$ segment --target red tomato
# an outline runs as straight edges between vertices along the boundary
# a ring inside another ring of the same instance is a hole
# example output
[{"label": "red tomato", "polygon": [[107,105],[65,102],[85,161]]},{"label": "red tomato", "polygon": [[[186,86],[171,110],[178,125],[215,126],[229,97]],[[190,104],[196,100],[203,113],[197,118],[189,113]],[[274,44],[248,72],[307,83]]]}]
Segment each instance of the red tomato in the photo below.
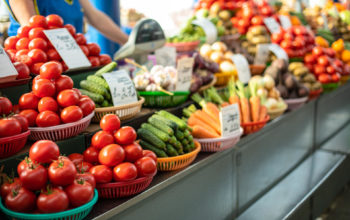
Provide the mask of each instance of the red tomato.
[{"label": "red tomato", "polygon": [[71,123],[77,121],[78,121],[83,118],[83,113],[80,107],[78,106],[76,106],[72,105],[74,106],[69,106],[63,109],[60,114],[62,122],[65,123]]},{"label": "red tomato", "polygon": [[60,156],[57,160],[51,163],[48,169],[48,171],[50,182],[58,186],[66,186],[72,184],[74,180],[77,173],[76,167],[74,165],[72,161],[71,161],[66,157]]},{"label": "red tomato", "polygon": [[91,141],[91,145],[94,147],[98,149],[101,149],[106,146],[110,144],[114,144],[114,139],[112,135],[108,132],[104,131],[98,131],[98,132],[94,134]]},{"label": "red tomato", "polygon": [[305,45],[305,41],[302,37],[298,36],[294,39],[294,40],[292,44],[295,48],[302,49]]},{"label": "red tomato", "polygon": [[15,190],[21,187],[21,183],[18,177],[13,179],[8,179],[7,182],[6,182],[1,185],[0,192],[1,197],[5,200],[6,196],[14,190]]},{"label": "red tomato", "polygon": [[113,62],[112,61],[111,57],[107,54],[102,54],[99,56],[100,64],[101,65],[105,65],[111,63],[109,62]]},{"label": "red tomato", "polygon": [[55,84],[56,90],[58,93],[64,90],[68,90],[73,89],[73,81],[70,77],[65,75],[61,75],[58,79],[55,80]]},{"label": "red tomato", "polygon": [[311,54],[307,54],[304,58],[304,62],[307,64],[315,64],[316,62],[316,57],[315,56]]},{"label": "red tomato", "polygon": [[17,62],[13,63],[13,64],[16,69],[18,73],[18,75],[17,79],[23,79],[28,78],[30,74],[30,70],[27,65],[26,65],[23,63],[20,62]]},{"label": "red tomato", "polygon": [[36,125],[39,127],[46,127],[55,126],[60,124],[60,117],[55,112],[51,111],[44,111],[39,113],[36,119]]},{"label": "red tomato", "polygon": [[38,113],[38,112],[32,109],[25,109],[27,110],[22,110],[19,114],[25,117],[28,121],[29,128],[30,127],[34,127],[36,124],[36,120]]},{"label": "red tomato", "polygon": [[83,34],[79,33],[77,33],[74,37],[76,42],[80,45],[86,45],[87,42],[85,36]]},{"label": "red tomato", "polygon": [[53,213],[65,211],[69,206],[69,199],[66,193],[59,187],[53,187],[55,188],[50,188],[47,190],[43,190],[38,197],[36,204],[38,209],[41,213]]},{"label": "red tomato", "polygon": [[106,114],[108,115],[104,115],[100,122],[100,126],[102,130],[107,131],[113,132],[118,130],[120,127],[120,120],[118,116],[113,114]]},{"label": "red tomato", "polygon": [[127,145],[123,147],[125,152],[125,161],[131,162],[135,162],[136,161],[143,156],[142,148],[138,143],[134,142],[134,143]]},{"label": "red tomato", "polygon": [[2,118],[4,119],[0,119],[0,138],[5,137],[9,137],[15,135],[20,134],[22,129],[21,126],[20,122],[13,118]]},{"label": "red tomato", "polygon": [[[17,53],[20,53],[18,52],[17,51],[15,58],[16,63],[17,62],[21,62],[28,66],[29,68],[33,63],[32,58],[31,58],[27,55],[18,55],[17,57]],[[21,51],[25,51],[26,49],[25,50],[21,50]]]},{"label": "red tomato", "polygon": [[336,73],[334,74],[332,74],[331,77],[332,82],[336,83],[340,81],[340,74]]},{"label": "red tomato", "polygon": [[92,67],[100,66],[100,62],[99,57],[95,56],[90,56],[88,57],[90,64],[91,62]]},{"label": "red tomato", "polygon": [[17,212],[23,212],[27,213],[31,211],[35,208],[36,197],[34,193],[28,190],[23,187],[20,187],[20,188],[13,191],[6,196],[5,203],[6,207],[11,210]]},{"label": "red tomato", "polygon": [[108,166],[102,165],[97,165],[93,167],[92,167],[89,172],[93,175],[96,181],[96,183],[107,183],[111,182],[113,174],[112,175],[112,171]]},{"label": "red tomato", "polygon": [[315,75],[319,75],[325,73],[326,73],[326,67],[318,65],[317,65],[315,66],[314,67],[314,71]]},{"label": "red tomato", "polygon": [[114,137],[116,142],[121,145],[125,145],[132,144],[136,139],[137,134],[133,128],[129,126],[125,126],[121,128],[115,133],[114,132]]},{"label": "red tomato", "polygon": [[43,50],[39,49],[33,49],[29,51],[28,55],[32,60],[35,63],[42,62],[46,62],[47,60],[47,56],[45,52]]},{"label": "red tomato", "polygon": [[259,25],[263,25],[264,24],[263,19],[261,16],[255,15],[257,16],[252,17],[251,22],[252,25],[257,25],[255,26]]},{"label": "red tomato", "polygon": [[29,155],[30,159],[39,163],[50,163],[53,161],[58,159],[60,153],[59,148],[55,142],[48,140],[39,140],[41,141],[36,141],[31,147],[29,151]]},{"label": "red tomato", "polygon": [[33,163],[31,163],[23,170],[19,176],[23,187],[30,190],[34,191],[43,189],[46,185],[48,180],[48,176],[46,168],[39,164]]},{"label": "red tomato", "polygon": [[70,24],[67,24],[63,26],[70,32],[70,34],[74,37],[76,33],[76,30],[74,26]]},{"label": "red tomato", "polygon": [[331,75],[336,73],[336,69],[332,66],[327,66],[326,68],[326,72]]},{"label": "red tomato", "polygon": [[89,54],[89,50],[88,47],[84,45],[80,45],[81,50],[82,50],[86,57],[87,56],[88,58]]},{"label": "red tomato", "polygon": [[89,183],[90,183],[90,184],[94,189],[96,186],[96,182],[94,177],[91,173],[85,172],[83,173],[78,173],[76,176],[76,180],[84,180]]},{"label": "red tomato", "polygon": [[70,89],[66,89],[64,90],[59,92],[58,97],[57,95],[57,100],[58,104],[62,107],[66,107],[74,105],[78,105],[79,103],[79,96],[74,90]]},{"label": "red tomato", "polygon": [[58,105],[55,99],[51,97],[44,97],[42,98],[41,98],[38,104],[38,110],[39,112],[48,111],[57,112],[58,110]]},{"label": "red tomato", "polygon": [[320,65],[325,66],[325,67],[329,65],[329,58],[327,56],[323,55],[321,56],[317,59],[317,63]]},{"label": "red tomato", "polygon": [[142,151],[143,157],[148,157],[152,158],[155,162],[157,162],[157,158],[156,154],[152,151],[148,150],[144,150]]},{"label": "red tomato", "polygon": [[35,82],[32,86],[32,88],[33,94],[41,98],[44,97],[52,97],[55,95],[56,91],[55,86],[53,82],[47,79],[39,79],[35,81]]},{"label": "red tomato", "polygon": [[22,38],[18,40],[16,44],[16,50],[28,49],[30,40],[28,39],[30,38]]},{"label": "red tomato", "polygon": [[143,157],[141,158],[135,162],[136,167],[138,172],[138,176],[141,177],[150,177],[155,175],[157,171],[157,165],[155,160],[150,157]]},{"label": "red tomato", "polygon": [[17,31],[17,37],[20,38],[28,37],[28,34],[31,29],[29,26],[21,26]]},{"label": "red tomato", "polygon": [[17,51],[13,49],[9,49],[7,50],[6,51],[6,52],[11,61],[11,62],[15,62],[16,52]]},{"label": "red tomato", "polygon": [[38,28],[33,28],[29,31],[28,36],[30,40],[36,38],[41,38],[46,39],[46,36],[43,31],[44,31],[44,29],[40,27],[36,27]]},{"label": "red tomato", "polygon": [[88,148],[83,152],[84,160],[85,161],[90,163],[93,164],[97,163],[98,161],[99,150],[97,148],[93,147],[90,147]]},{"label": "red tomato", "polygon": [[83,155],[78,153],[73,153],[69,155],[68,154],[68,158],[73,162],[76,167],[77,165],[78,164],[83,162]]},{"label": "red tomato", "polygon": [[48,25],[51,26],[62,27],[64,23],[62,17],[58,16],[60,15],[55,14],[51,14],[51,15],[46,16],[46,20]]},{"label": "red tomato", "polygon": [[7,49],[16,49],[16,44],[19,39],[19,38],[15,36],[13,36],[6,38],[6,40],[4,42],[4,48]]},{"label": "red tomato", "polygon": [[39,75],[40,73],[40,69],[43,64],[45,63],[42,62],[38,62],[40,63],[35,63],[31,66],[30,70],[31,68],[31,73],[36,74],[34,75]]},{"label": "red tomato", "polygon": [[53,49],[49,49],[47,52],[48,59],[51,61],[61,61],[61,57],[60,56],[56,50],[52,48]]},{"label": "red tomato", "polygon": [[124,161],[125,155],[124,149],[120,146],[116,144],[111,144],[104,147],[100,150],[98,159],[100,164],[105,165],[111,167],[115,166],[119,164]]},{"label": "red tomato", "polygon": [[[44,51],[46,51],[48,46],[46,40],[45,40],[41,38],[36,38],[32,39],[29,43],[28,48],[30,50],[36,49],[40,49]],[[22,48],[25,49],[27,48]]]},{"label": "red tomato", "polygon": [[3,115],[5,114],[6,115],[10,114],[12,110],[12,106],[13,107],[11,102],[8,98],[4,97],[0,97],[0,114]]},{"label": "red tomato", "polygon": [[289,40],[282,40],[282,42],[280,44],[281,48],[285,49],[285,50],[293,48],[292,47],[292,42]]},{"label": "red tomato", "polygon": [[24,157],[26,158],[22,160],[17,166],[17,172],[19,176],[24,170],[25,170],[33,163],[31,159],[27,157]]},{"label": "red tomato", "polygon": [[92,56],[99,56],[101,50],[99,46],[95,43],[88,43],[87,46],[89,50],[89,55]]},{"label": "red tomato", "polygon": [[334,65],[339,68],[343,68],[343,62],[338,59],[335,59],[333,62]]},{"label": "red tomato", "polygon": [[279,44],[283,39],[283,32],[279,32],[277,33],[273,33],[271,36],[271,40],[274,44],[275,43]]},{"label": "red tomato", "polygon": [[48,80],[55,79],[56,79],[60,77],[63,71],[63,67],[62,67],[61,63],[54,61],[48,61],[50,62],[46,62],[40,69],[40,74],[41,78],[46,79],[50,79]]},{"label": "red tomato", "polygon": [[20,109],[32,109],[36,110],[38,106],[39,100],[39,98],[32,93],[25,93],[20,97],[19,102]]},{"label": "red tomato", "polygon": [[79,106],[82,110],[83,111],[83,115],[84,117],[90,114],[94,111],[95,107],[95,103],[89,98],[81,98],[79,101]]},{"label": "red tomato", "polygon": [[[119,181],[123,182],[124,181],[128,181],[133,180],[137,178],[137,170],[136,166],[132,163],[128,162],[124,162],[114,167],[113,172],[113,178],[115,181]],[[151,160],[154,162],[152,159]]]},{"label": "red tomato", "polygon": [[20,113],[20,108],[18,104],[17,105],[13,105],[12,110],[13,113],[18,114]]},{"label": "red tomato", "polygon": [[332,79],[330,75],[326,74],[320,74],[318,77],[318,81],[319,81],[323,84],[325,84],[330,83]]},{"label": "red tomato", "polygon": [[318,57],[324,54],[323,49],[323,48],[319,46],[315,46],[312,51],[312,54],[317,57]]},{"label": "red tomato", "polygon": [[91,184],[86,181],[82,179],[78,180],[75,180],[74,183],[65,188],[65,191],[68,196],[70,203],[71,206],[74,207],[78,207],[83,205],[87,203],[93,198],[94,194],[94,189],[91,185]]},{"label": "red tomato", "polygon": [[21,133],[22,133],[28,130],[29,124],[27,118],[21,115],[17,114],[16,114],[11,117],[15,119],[20,123],[21,127]]},{"label": "red tomato", "polygon": [[269,5],[265,5],[267,6],[262,6],[264,7],[260,8],[260,12],[264,15],[267,16],[271,16],[273,12],[273,11]]},{"label": "red tomato", "polygon": [[331,58],[335,58],[335,54],[336,55],[334,50],[331,48],[325,48],[325,54]]},{"label": "red tomato", "polygon": [[82,162],[77,164],[76,167],[77,171],[80,173],[84,172],[88,172],[93,166],[91,163],[84,161]]},{"label": "red tomato", "polygon": [[47,28],[47,22],[45,17],[40,15],[36,15],[32,16],[29,20],[29,25],[31,28],[38,27]]}]

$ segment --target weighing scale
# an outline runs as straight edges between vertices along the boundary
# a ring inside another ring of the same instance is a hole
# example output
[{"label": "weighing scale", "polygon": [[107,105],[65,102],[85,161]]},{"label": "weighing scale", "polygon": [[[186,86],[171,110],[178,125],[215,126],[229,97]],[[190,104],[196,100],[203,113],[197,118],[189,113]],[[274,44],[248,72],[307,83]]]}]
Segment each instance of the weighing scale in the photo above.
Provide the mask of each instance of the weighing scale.
[{"label": "weighing scale", "polygon": [[137,63],[142,64],[146,63],[148,59],[147,58],[148,54],[163,46],[166,42],[164,33],[159,23],[152,19],[141,19],[135,26],[132,31],[126,44],[119,49],[114,55],[114,60],[119,60],[127,57],[130,58],[134,58]]}]

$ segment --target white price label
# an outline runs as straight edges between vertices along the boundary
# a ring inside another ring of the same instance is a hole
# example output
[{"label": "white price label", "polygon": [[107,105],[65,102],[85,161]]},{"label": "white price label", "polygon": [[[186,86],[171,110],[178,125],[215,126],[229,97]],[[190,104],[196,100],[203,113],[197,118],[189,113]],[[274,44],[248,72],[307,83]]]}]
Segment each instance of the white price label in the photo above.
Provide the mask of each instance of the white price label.
[{"label": "white price label", "polygon": [[284,15],[279,15],[279,18],[283,29],[287,29],[291,27],[292,25],[289,17]]},{"label": "white price label", "polygon": [[221,108],[220,117],[221,125],[222,137],[230,136],[231,135],[237,132],[239,132],[240,128],[240,117],[238,104],[234,104]]},{"label": "white price label", "polygon": [[194,62],[194,58],[190,57],[186,57],[179,60],[178,59],[177,66],[177,74],[176,91],[189,91],[190,85],[191,85],[193,66]]},{"label": "white price label", "polygon": [[204,31],[206,36],[206,43],[213,44],[217,39],[218,34],[216,26],[209,20],[204,18],[201,19],[199,19],[192,21],[192,25],[193,24],[200,26]]},{"label": "white price label", "polygon": [[130,77],[126,71],[124,70],[117,70],[119,71],[115,71],[108,73],[104,73],[103,76],[109,85],[113,103],[114,106],[117,106],[124,105],[137,102],[137,95],[136,90],[132,81]]},{"label": "white price label", "polygon": [[268,29],[269,29],[270,33],[279,33],[281,30],[281,28],[278,22],[272,17],[267,17],[269,18],[264,18],[264,22]]},{"label": "white price label", "polygon": [[257,47],[257,52],[254,60],[254,64],[261,65],[265,65],[268,59],[269,53],[270,51],[269,46],[270,48],[270,44],[258,44]]},{"label": "white price label", "polygon": [[9,80],[16,79],[16,78],[18,74],[10,59],[5,51],[1,45],[0,46],[0,77],[1,81],[6,80],[4,81]]},{"label": "white price label", "polygon": [[81,49],[72,36],[68,31],[66,28],[60,28],[58,29],[48,30],[44,30],[44,33],[55,48],[61,57],[68,67],[70,69],[76,69],[85,67],[89,67],[92,65],[91,64]]},{"label": "white price label", "polygon": [[326,17],[325,13],[322,12],[321,14],[322,20],[323,18],[323,23],[324,29],[330,29],[328,28],[328,24],[327,15]]},{"label": "white price label", "polygon": [[176,63],[176,48],[174,47],[163,47],[159,49],[158,48],[155,52],[156,60],[157,65],[167,66],[171,66],[175,67]]},{"label": "white price label", "polygon": [[251,74],[248,62],[246,58],[242,55],[240,54],[236,54],[231,57],[231,58],[233,62],[234,63],[237,70],[239,80],[244,83],[248,83],[251,77]]},{"label": "white price label", "polygon": [[286,60],[288,63],[289,59],[287,54],[279,45],[275,44],[270,44],[269,48],[271,52],[273,52],[276,56],[277,58]]}]

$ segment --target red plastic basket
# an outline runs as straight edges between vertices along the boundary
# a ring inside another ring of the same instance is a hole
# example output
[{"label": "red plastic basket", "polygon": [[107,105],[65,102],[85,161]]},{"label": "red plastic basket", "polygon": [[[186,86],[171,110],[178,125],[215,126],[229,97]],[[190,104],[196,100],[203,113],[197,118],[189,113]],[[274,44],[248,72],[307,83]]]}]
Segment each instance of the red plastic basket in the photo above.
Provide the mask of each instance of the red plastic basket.
[{"label": "red plastic basket", "polygon": [[83,131],[89,126],[90,122],[94,115],[94,112],[93,112],[89,115],[76,122],[59,125],[55,126],[47,127],[31,127],[28,129],[32,132],[31,133],[29,138],[32,140],[49,140],[56,141],[66,139],[77,135]]},{"label": "red plastic basket", "polygon": [[113,199],[131,196],[139,193],[143,191],[149,186],[153,179],[153,175],[152,177],[142,177],[131,181],[125,182],[114,182],[112,183],[98,184],[96,186],[97,191],[98,189],[99,197],[104,198]]},{"label": "red plastic basket", "polygon": [[310,91],[308,100],[312,100],[318,98],[321,94],[323,92],[323,88],[321,88],[319,89],[314,91]]},{"label": "red plastic basket", "polygon": [[173,47],[175,47],[177,52],[188,52],[196,50],[196,49],[200,42],[199,40],[191,42],[186,42],[170,43],[166,43],[166,46]]},{"label": "red plastic basket", "polygon": [[264,120],[257,122],[242,123],[241,126],[244,130],[244,133],[245,135],[257,132],[258,131],[263,128],[270,119],[270,117],[271,116],[267,115]]},{"label": "red plastic basket", "polygon": [[3,158],[11,156],[15,154],[21,150],[25,145],[29,135],[30,135],[30,131],[29,130],[20,134],[8,137],[0,138],[0,158]]}]

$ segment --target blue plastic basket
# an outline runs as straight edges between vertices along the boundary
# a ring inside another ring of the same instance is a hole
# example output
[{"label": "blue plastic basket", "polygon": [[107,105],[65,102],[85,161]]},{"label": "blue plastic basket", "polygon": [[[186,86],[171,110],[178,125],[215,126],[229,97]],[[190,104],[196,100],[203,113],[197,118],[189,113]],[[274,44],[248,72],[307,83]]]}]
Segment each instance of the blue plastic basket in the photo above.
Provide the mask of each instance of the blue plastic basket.
[{"label": "blue plastic basket", "polygon": [[15,212],[8,209],[4,206],[3,201],[4,200],[0,200],[0,207],[1,211],[5,213],[8,218],[8,219],[27,220],[81,220],[85,218],[90,212],[97,201],[98,199],[98,192],[95,188],[94,192],[94,196],[93,199],[89,202],[79,207],[61,212],[56,213],[42,214],[31,214]]}]

